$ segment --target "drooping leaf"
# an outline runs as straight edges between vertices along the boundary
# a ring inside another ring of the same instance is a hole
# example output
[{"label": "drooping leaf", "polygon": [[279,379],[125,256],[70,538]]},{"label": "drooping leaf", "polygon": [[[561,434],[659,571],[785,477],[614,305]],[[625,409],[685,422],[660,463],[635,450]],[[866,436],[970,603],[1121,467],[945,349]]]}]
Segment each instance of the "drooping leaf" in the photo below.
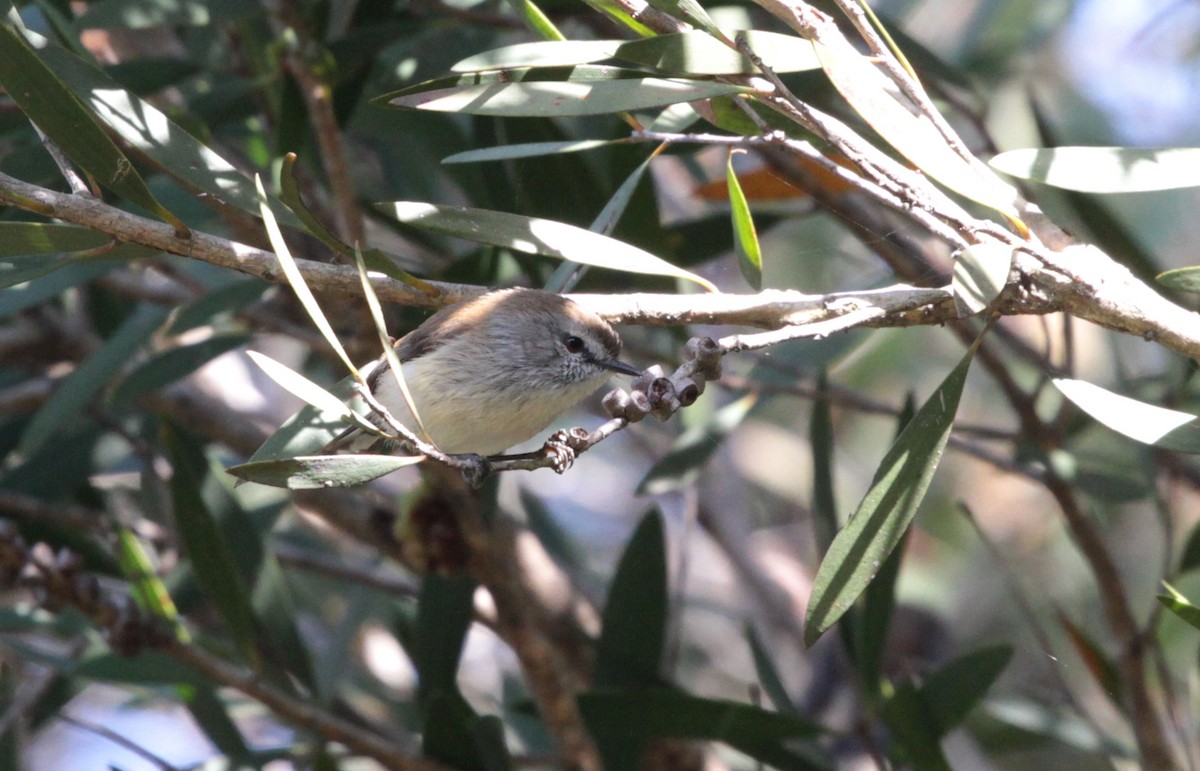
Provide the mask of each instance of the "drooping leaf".
[{"label": "drooping leaf", "polygon": [[22,35],[6,23],[0,23],[0,84],[26,115],[75,163],[95,178],[98,183],[170,223],[181,237],[189,236],[188,228],[156,199],[137,170],[101,127],[95,117],[42,61]]},{"label": "drooping leaf", "polygon": [[255,351],[246,351],[250,359],[269,377],[285,390],[310,405],[326,413],[340,414],[343,419],[349,419],[352,411],[345,403],[328,391],[299,373],[267,356]]},{"label": "drooping leaf", "polygon": [[733,151],[727,155],[726,179],[739,268],[744,278],[755,291],[762,290],[762,251],[748,202],[733,167]]},{"label": "drooping leaf", "polygon": [[408,201],[400,201],[383,205],[389,214],[405,224],[474,241],[508,248],[525,253],[541,254],[591,266],[643,274],[670,276],[687,279],[715,292],[711,282],[691,272],[678,268],[643,250],[620,241],[565,223],[502,212]]},{"label": "drooping leaf", "polygon": [[292,489],[318,489],[336,487],[350,487],[360,485],[404,467],[423,461],[425,456],[342,455],[302,456],[272,460],[253,461],[228,468],[229,473],[243,480],[271,486]]},{"label": "drooping leaf", "polygon": [[1159,407],[1117,394],[1085,381],[1066,379],[1056,379],[1052,382],[1064,395],[1092,417],[1109,428],[1139,442],[1185,453],[1200,453],[1200,422],[1195,415]]},{"label": "drooping leaf", "polygon": [[969,245],[955,258],[952,285],[956,305],[961,318],[981,312],[991,304],[1005,287],[1011,269],[1014,252],[1011,246],[995,243]]},{"label": "drooping leaf", "polygon": [[613,579],[603,613],[601,635],[597,647],[592,682],[599,688],[624,686],[643,687],[657,684],[660,678],[659,671],[665,644],[668,607],[667,563],[662,517],[655,511],[646,515],[637,527],[622,556]]},{"label": "drooping leaf", "polygon": [[170,483],[173,513],[179,536],[201,590],[218,613],[242,655],[256,671],[261,671],[265,663],[262,659],[256,643],[256,623],[248,589],[242,579],[238,563],[200,490],[208,465],[201,446],[177,428],[168,424],[164,431],[165,440],[173,471]]},{"label": "drooping leaf", "polygon": [[289,284],[312,321],[352,375],[358,377],[358,370],[350,360],[312,293],[305,282],[284,240],[262,184],[261,178],[256,176],[255,181],[260,213],[269,239]]},{"label": "drooping leaf", "polygon": [[845,613],[874,577],[913,519],[938,465],[948,439],[973,353],[972,349],[954,368],[920,409],[888,451],[876,472],[869,490],[845,526],[833,541],[818,570],[806,615],[805,641],[810,645]]},{"label": "drooping leaf", "polygon": [[717,40],[723,41],[732,47],[732,42],[719,28],[700,3],[696,0],[647,0],[651,6],[675,18],[685,22],[700,29]]},{"label": "drooping leaf", "polygon": [[1200,186],[1200,148],[1057,147],[1021,149],[1003,152],[990,160],[992,167],[1009,175],[1079,192],[1100,193],[1130,193]]},{"label": "drooping leaf", "polygon": [[812,512],[814,533],[820,555],[827,552],[840,526],[834,490],[833,467],[833,429],[829,398],[828,375],[822,370],[817,382],[818,395],[813,404],[809,436],[813,461]]},{"label": "drooping leaf", "polygon": [[398,107],[469,114],[514,117],[563,117],[628,112],[745,92],[747,87],[708,80],[648,77],[640,71],[596,65],[580,65],[571,67],[527,68],[476,73],[424,82],[375,98],[372,102]]}]

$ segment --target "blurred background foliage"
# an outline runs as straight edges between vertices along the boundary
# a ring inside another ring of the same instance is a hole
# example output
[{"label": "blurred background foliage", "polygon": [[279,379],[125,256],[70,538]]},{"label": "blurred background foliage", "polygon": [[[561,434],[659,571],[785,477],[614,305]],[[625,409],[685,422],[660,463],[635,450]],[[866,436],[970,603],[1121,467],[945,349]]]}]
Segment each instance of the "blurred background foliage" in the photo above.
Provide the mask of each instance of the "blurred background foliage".
[{"label": "blurred background foliage", "polygon": [[[518,522],[518,554],[541,611],[566,629],[563,650],[590,662],[595,687],[580,704],[609,768],[997,768],[1134,768],[1140,764],[1118,660],[1125,650],[1104,620],[1102,589],[1075,547],[1039,470],[1051,464],[1097,524],[1149,648],[1150,693],[1180,763],[1196,767],[1196,633],[1155,601],[1163,577],[1194,597],[1199,470],[1192,461],[1134,444],[1066,408],[1044,381],[1047,367],[1195,413],[1194,364],[1153,345],[1057,317],[1004,319],[1001,330],[1021,344],[996,347],[1003,367],[1029,395],[1059,444],[1051,454],[1029,436],[995,380],[979,367],[969,375],[952,444],[911,531],[842,628],[805,648],[803,615],[830,522],[860,498],[911,404],[921,404],[962,356],[963,344],[943,328],[863,330],[725,359],[726,378],[667,424],[642,423],[595,448],[568,473],[507,474],[491,490],[494,514]],[[101,243],[62,241],[62,269],[17,275],[0,293],[0,510],[25,540],[73,550],[108,590],[165,591],[196,642],[291,694],[454,768],[560,767],[554,744],[483,594],[442,553],[415,555],[425,576],[384,557],[368,537],[331,527],[322,504],[251,484],[234,488],[224,468],[242,460],[299,405],[247,363],[245,346],[265,351],[327,385],[341,374],[288,291],[202,262],[161,254],[77,256]],[[388,219],[371,203],[407,199],[494,209],[589,226],[652,149],[645,143],[501,162],[443,164],[453,153],[524,142],[622,138],[630,128],[615,117],[513,118],[385,109],[369,99],[438,76],[467,56],[535,38],[510,3],[488,0],[171,0],[36,1],[13,9],[27,28],[96,65],[243,172],[277,180],[282,156],[294,151],[303,199],[326,225],[340,222],[320,121],[334,119],[368,242],[423,278],[492,286],[545,286],[558,262],[432,234]],[[894,0],[873,4],[945,113],[981,157],[1018,146],[1184,144],[1200,143],[1196,72],[1200,5],[1165,1]],[[125,659],[78,613],[49,614],[19,588],[0,607],[0,768],[372,767],[326,736],[282,722],[262,704],[151,650]],[[762,286],[819,293],[948,280],[948,248],[925,238],[926,262],[886,261],[882,234],[915,237],[902,218],[884,212],[885,233],[849,226],[815,196],[776,184],[761,157],[735,158],[762,239]],[[735,255],[721,149],[679,146],[655,159],[611,235],[707,277],[726,291],[750,291]],[[1069,231],[1098,244],[1142,277],[1195,262],[1195,190],[1098,197],[1032,185],[1029,194]],[[161,171],[184,158],[123,145],[156,200],[193,230],[269,248],[258,221]],[[58,190],[63,176],[16,103],[0,97],[0,172]],[[671,367],[685,338],[712,329],[622,328],[628,359]],[[337,504],[353,511],[400,511],[403,531],[419,476],[401,472]],[[538,5],[571,40],[628,36],[583,3],[549,0]],[[356,358],[373,359],[374,333],[358,299],[320,298]],[[578,292],[695,291],[676,279],[591,270]],[[785,29],[749,2],[706,6],[722,28]],[[819,72],[785,76],[803,98],[853,120]],[[410,330],[426,312],[392,307],[393,333]],[[330,260],[317,240],[292,234],[298,256]],[[594,398],[563,422],[591,426],[602,420]],[[718,741],[691,745],[642,745],[659,736]],[[3,222],[36,221],[28,212],[6,208]]]}]

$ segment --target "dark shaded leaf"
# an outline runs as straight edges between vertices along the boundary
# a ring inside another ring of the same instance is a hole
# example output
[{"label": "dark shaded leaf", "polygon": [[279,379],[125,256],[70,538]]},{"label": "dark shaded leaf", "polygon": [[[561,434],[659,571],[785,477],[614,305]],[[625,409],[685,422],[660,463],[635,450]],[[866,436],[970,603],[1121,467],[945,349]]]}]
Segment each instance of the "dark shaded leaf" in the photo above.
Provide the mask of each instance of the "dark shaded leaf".
[{"label": "dark shaded leaf", "polygon": [[599,688],[621,686],[642,687],[657,684],[660,680],[659,670],[664,650],[668,609],[667,562],[662,518],[655,510],[643,518],[627,545],[616,570],[603,612],[601,637],[597,645],[592,682]]},{"label": "dark shaded leaf", "polygon": [[402,468],[423,461],[424,456],[399,456],[342,454],[336,455],[308,456],[249,462],[228,468],[227,472],[245,481],[294,490],[357,486]]},{"label": "dark shaded leaf", "polygon": [[974,353],[971,349],[920,409],[889,450],[877,470],[870,488],[855,512],[834,540],[824,558],[815,578],[806,618],[805,641],[810,645],[845,613],[874,577],[911,522],[925,494],[949,437],[968,370]]},{"label": "dark shaded leaf", "polygon": [[675,440],[669,450],[656,461],[639,483],[637,489],[637,494],[659,494],[682,489],[692,484],[727,437],[740,425],[757,401],[757,395],[752,393],[728,405],[715,412],[707,423],[689,429]]},{"label": "dark shaded leaf", "polygon": [[217,336],[195,344],[181,346],[164,351],[145,361],[114,388],[110,395],[110,403],[124,407],[141,394],[163,387],[192,374],[206,363],[225,353],[240,347],[250,340],[250,335],[237,334]]},{"label": "dark shaded leaf", "polygon": [[138,348],[161,324],[166,315],[164,310],[143,305],[128,317],[100,349],[83,362],[58,388],[33,417],[22,436],[16,452],[24,456],[29,456],[61,429],[75,420],[86,405],[127,362]]}]

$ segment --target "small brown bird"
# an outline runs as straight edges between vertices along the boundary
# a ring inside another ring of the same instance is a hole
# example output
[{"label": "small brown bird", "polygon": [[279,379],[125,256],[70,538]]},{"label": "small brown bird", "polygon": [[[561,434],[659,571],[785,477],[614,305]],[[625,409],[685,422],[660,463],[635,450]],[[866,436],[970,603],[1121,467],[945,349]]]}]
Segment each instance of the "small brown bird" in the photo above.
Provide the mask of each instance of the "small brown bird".
[{"label": "small brown bird", "polygon": [[[494,455],[531,438],[576,403],[597,389],[612,372],[636,376],[640,371],[618,359],[622,342],[608,323],[564,296],[535,289],[506,289],[444,308],[394,344],[406,383],[423,426],[434,443],[445,453]],[[400,422],[420,436],[418,426],[384,358],[379,359],[365,376],[373,395]],[[326,451],[345,449],[387,451],[389,443],[352,426],[327,445]]]}]

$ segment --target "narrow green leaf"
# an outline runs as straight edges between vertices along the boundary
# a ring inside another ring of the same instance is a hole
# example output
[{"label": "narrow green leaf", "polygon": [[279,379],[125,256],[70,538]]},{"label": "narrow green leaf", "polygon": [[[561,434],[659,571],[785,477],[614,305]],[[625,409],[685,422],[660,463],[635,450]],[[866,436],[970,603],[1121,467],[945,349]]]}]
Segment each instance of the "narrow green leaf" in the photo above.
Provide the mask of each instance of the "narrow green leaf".
[{"label": "narrow green leaf", "polygon": [[1155,279],[1165,287],[1186,292],[1200,294],[1200,266],[1190,266],[1161,272]]},{"label": "narrow green leaf", "polygon": [[1114,393],[1085,381],[1056,378],[1053,383],[1063,394],[1091,417],[1113,430],[1139,442],[1185,453],[1200,454],[1200,421],[1193,415],[1156,406]]},{"label": "narrow green leaf", "polygon": [[298,615],[293,596],[282,567],[271,552],[265,551],[261,553],[258,574],[251,595],[252,608],[263,634],[259,644],[273,662],[299,681],[312,693],[316,688],[311,658],[297,627]]},{"label": "narrow green leaf", "polygon": [[310,318],[334,351],[338,354],[349,372],[357,378],[360,378],[358,371],[348,356],[303,278],[289,250],[270,207],[261,179],[256,175],[255,182],[259,203],[259,210],[270,242],[287,280]]},{"label": "narrow green leaf", "polygon": [[[259,212],[257,197],[251,179],[172,120],[164,113],[86,61],[57,46],[48,45],[39,52],[42,58],[67,87],[124,141],[153,160],[162,171],[200,191],[214,201],[231,205],[256,216]],[[272,211],[288,226],[299,227],[300,223],[288,208],[272,200]]]},{"label": "narrow green leaf", "polygon": [[456,153],[443,159],[442,164],[450,164],[505,160],[584,151],[617,143],[621,140],[575,140],[577,141],[538,142],[496,146]]},{"label": "narrow green leaf", "polygon": [[1009,175],[1075,191],[1094,193],[1118,193],[1141,192],[1200,186],[1200,148],[1057,147],[1021,149],[1005,152],[991,158],[990,166]]},{"label": "narrow green leaf", "polygon": [[1161,604],[1182,620],[1196,629],[1200,629],[1200,608],[1196,607],[1183,595],[1167,582],[1163,581],[1164,588],[1167,590],[1167,594],[1161,594],[1156,596]]},{"label": "narrow green leaf", "polygon": [[762,251],[748,202],[733,167],[733,150],[727,154],[726,177],[738,262],[742,275],[755,291],[762,290]]},{"label": "narrow green leaf", "polygon": [[[323,412],[307,404],[286,420],[255,452],[247,461],[251,462],[286,459],[295,456],[308,456],[317,452],[346,428],[346,423],[342,418],[346,411],[345,404],[336,412]],[[326,390],[340,399],[349,399],[353,394],[354,379],[348,376]]]},{"label": "narrow green leaf", "polygon": [[747,623],[746,636],[750,646],[757,676],[763,690],[779,712],[790,715],[800,714],[799,710],[788,691],[772,657],[753,627]]},{"label": "narrow green leaf", "polygon": [[471,726],[478,718],[474,711],[456,690],[449,692],[439,689],[427,701],[426,714],[423,726],[422,755],[459,771],[489,771],[471,735]]},{"label": "narrow green leaf", "polygon": [[0,84],[28,117],[75,163],[92,175],[99,183],[171,224],[182,237],[190,235],[187,226],[159,203],[130,161],[100,126],[95,117],[42,61],[22,36],[7,23],[0,23]]},{"label": "narrow green leaf", "polygon": [[724,441],[743,421],[757,401],[757,394],[752,393],[719,409],[706,424],[690,428],[676,439],[669,450],[657,460],[638,484],[637,493],[655,495],[684,489],[694,482],[708,462]]},{"label": "narrow green leaf", "polygon": [[94,249],[105,245],[113,241],[112,237],[104,233],[73,225],[26,222],[0,222],[0,258],[61,252],[75,252]]},{"label": "narrow green leaf", "polygon": [[228,468],[229,473],[244,480],[271,486],[292,489],[317,489],[360,485],[404,467],[423,461],[425,456],[398,456],[341,454],[320,456],[303,456],[273,460],[252,461]]},{"label": "narrow green leaf", "polygon": [[[736,50],[700,30],[682,33],[666,34],[635,41],[608,40],[523,43],[504,47],[472,56],[455,64],[450,70],[462,73],[518,68],[537,68],[574,66],[614,59],[655,68],[665,73],[684,76],[753,74],[757,72],[753,64]],[[816,69],[821,66],[810,43],[795,36],[757,30],[744,31],[751,47],[775,72],[784,73]]]},{"label": "narrow green leaf", "polygon": [[834,490],[833,429],[830,406],[827,374],[823,369],[817,381],[818,394],[813,403],[809,437],[813,460],[813,489],[812,510],[814,533],[819,554],[826,554],[840,526]]},{"label": "narrow green leaf", "polygon": [[970,350],[920,409],[889,450],[877,470],[869,490],[848,522],[833,541],[818,570],[806,615],[805,641],[810,645],[842,616],[874,577],[913,519],[937,467],[947,442],[974,350]]},{"label": "narrow green leaf", "polygon": [[385,210],[399,221],[412,226],[526,253],[540,254],[596,267],[643,274],[670,276],[687,279],[712,291],[717,291],[710,281],[690,272],[676,267],[645,251],[612,238],[560,222],[502,212],[408,201],[384,203]]},{"label": "narrow green leaf", "polygon": [[345,403],[328,391],[302,375],[265,355],[254,351],[247,351],[248,357],[266,374],[281,387],[298,398],[325,413],[341,414],[344,419],[348,419],[352,411]]},{"label": "narrow green leaf", "polygon": [[667,563],[662,518],[655,510],[643,518],[630,540],[617,567],[603,612],[601,636],[597,645],[593,681],[596,687],[647,687],[661,682],[659,672],[665,643],[668,608]]},{"label": "narrow green leaf", "polygon": [[929,117],[914,111],[896,94],[894,85],[869,57],[861,53],[843,37],[812,44],[825,70],[835,87],[860,117],[921,171],[951,189],[972,200],[996,210],[1015,222],[1020,221],[1013,205],[1017,192],[982,163],[970,163],[950,146]]},{"label": "narrow green leaf", "polygon": [[181,541],[200,589],[224,622],[231,637],[244,657],[256,671],[261,671],[264,664],[256,644],[256,623],[249,592],[242,579],[238,562],[201,493],[201,487],[209,465],[201,447],[173,425],[164,426],[164,439],[173,470],[170,485],[174,517]]},{"label": "narrow green leaf", "polygon": [[436,693],[458,694],[457,677],[459,662],[468,632],[474,617],[474,599],[476,584],[469,576],[446,577],[430,573],[423,578],[418,601],[418,612],[415,642],[411,656],[418,673],[418,700],[424,704]]},{"label": "narrow green leaf", "polygon": [[105,682],[145,685],[180,685],[199,686],[207,682],[202,675],[163,652],[151,650],[145,650],[133,656],[124,656],[113,653],[105,653],[89,657],[80,662],[72,671],[73,675]]},{"label": "narrow green leaf", "polygon": [[[750,75],[759,72],[754,64],[735,49],[704,32],[684,32],[624,43],[616,50],[615,58],[655,68],[667,73],[683,75]],[[776,73],[787,73],[819,69],[821,64],[810,42],[795,36],[758,30],[750,30],[737,34],[744,34],[751,49]]]},{"label": "narrow green leaf", "polygon": [[119,406],[127,406],[139,395],[163,387],[192,374],[204,364],[247,343],[251,339],[251,335],[237,334],[216,336],[198,343],[176,347],[157,354],[141,364],[113,389],[109,397],[110,403]]},{"label": "narrow green leaf", "polygon": [[[899,543],[883,562],[882,566],[864,591],[859,612],[855,613],[850,628],[852,643],[854,647],[853,662],[867,699],[880,699],[883,693],[883,659],[896,599],[895,592],[898,578],[904,555],[904,546],[910,531],[906,530]],[[845,616],[843,623],[851,617]]]},{"label": "narrow green leaf", "polygon": [[928,706],[921,697],[919,690],[910,682],[904,682],[896,686],[892,696],[879,713],[902,750],[906,766],[927,771],[953,771],[940,748],[940,735],[934,722]]},{"label": "narrow green leaf", "polygon": [[[633,742],[662,737],[724,742],[743,753],[779,768],[798,769],[832,769],[832,764],[811,744],[803,755],[797,746],[805,739],[810,739],[823,733],[822,727],[795,716],[785,716],[741,703],[697,697],[674,691],[653,689],[618,692],[593,691],[579,695],[579,704],[588,726],[594,733]],[[786,741],[789,748],[798,748],[793,753],[783,748]]]},{"label": "narrow green leaf", "polygon": [[159,254],[161,252],[136,244],[118,244],[111,241],[100,247],[77,252],[50,254],[34,254],[5,257],[0,257],[0,288],[11,288],[60,270],[70,265],[104,261],[114,263]]},{"label": "narrow green leaf", "polygon": [[566,39],[546,14],[531,0],[507,0],[508,4],[522,19],[528,28],[547,41],[565,41]]},{"label": "narrow green leaf", "polygon": [[474,73],[424,82],[376,98],[371,102],[397,107],[469,114],[512,117],[565,117],[627,112],[747,92],[748,87],[709,80],[694,80],[647,77],[639,71],[596,65],[581,65],[572,67],[535,68]]},{"label": "narrow green leaf", "polygon": [[959,657],[943,665],[925,679],[920,688],[921,696],[940,735],[944,735],[965,720],[969,712],[982,702],[987,693],[1012,658],[1013,649],[1011,645],[1001,644],[976,650]]},{"label": "narrow green leaf", "polygon": [[58,270],[38,280],[0,289],[0,318],[7,318],[23,310],[30,308],[57,297],[65,290],[90,281],[114,269],[118,264],[105,261],[99,262],[76,263],[63,270]]},{"label": "narrow green leaf", "polygon": [[[130,583],[134,600],[141,609],[177,625],[179,618],[178,611],[165,586],[155,571],[148,555],[134,533],[128,529],[121,527],[118,532],[118,558],[123,574]],[[183,628],[176,626],[181,639],[187,639],[187,633]]]},{"label": "narrow green leaf", "polygon": [[454,64],[449,70],[458,73],[473,73],[491,70],[505,70],[515,68],[531,68],[564,67],[587,64],[613,58],[618,50],[625,41],[615,40],[583,40],[547,41],[543,40],[506,46],[470,56]]},{"label": "narrow green leaf", "polygon": [[161,324],[166,315],[166,311],[142,305],[118,328],[104,345],[81,364],[58,388],[33,417],[21,438],[16,451],[21,456],[28,457],[62,428],[75,422],[86,405],[130,359],[136,351]]},{"label": "narrow green leaf", "polygon": [[983,311],[997,298],[1006,285],[1011,269],[1014,250],[1005,244],[990,243],[969,245],[955,258],[952,285],[955,301],[960,317],[966,317]]}]

